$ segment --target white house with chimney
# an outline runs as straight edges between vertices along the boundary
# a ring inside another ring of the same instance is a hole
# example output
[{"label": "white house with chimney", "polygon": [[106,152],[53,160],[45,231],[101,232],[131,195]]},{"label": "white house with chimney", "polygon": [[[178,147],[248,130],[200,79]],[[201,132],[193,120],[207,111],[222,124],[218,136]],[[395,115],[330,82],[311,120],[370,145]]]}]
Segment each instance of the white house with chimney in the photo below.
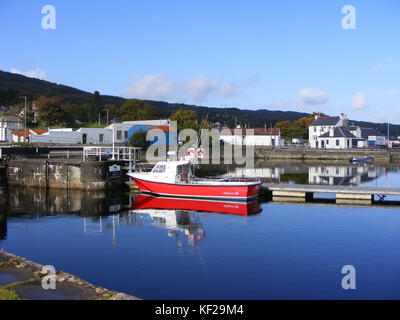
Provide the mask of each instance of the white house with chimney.
[{"label": "white house with chimney", "polygon": [[[328,149],[352,148],[352,143],[348,148],[348,141],[345,139],[356,138],[348,131],[348,121],[345,115],[343,113],[336,117],[322,117],[315,114],[315,120],[310,124],[309,129],[309,143],[311,148],[330,148]],[[339,146],[337,141],[333,141],[333,138],[339,138]],[[344,128],[343,130],[334,130],[339,127]],[[318,139],[320,137],[324,135],[324,138]]]}]

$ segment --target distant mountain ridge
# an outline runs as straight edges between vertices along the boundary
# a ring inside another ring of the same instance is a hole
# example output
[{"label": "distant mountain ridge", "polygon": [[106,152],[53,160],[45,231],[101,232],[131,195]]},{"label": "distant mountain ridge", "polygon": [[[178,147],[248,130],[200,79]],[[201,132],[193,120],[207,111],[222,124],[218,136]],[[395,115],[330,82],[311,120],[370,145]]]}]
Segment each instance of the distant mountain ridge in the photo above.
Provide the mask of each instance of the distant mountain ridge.
[{"label": "distant mountain ridge", "polygon": [[[152,107],[160,118],[166,118],[179,109],[192,110],[196,111],[199,118],[206,118],[210,121],[214,122],[218,122],[224,125],[232,127],[236,124],[246,124],[250,127],[273,127],[277,122],[286,120],[293,121],[297,120],[303,117],[309,117],[311,113],[305,113],[293,111],[274,111],[265,109],[255,110],[248,110],[236,108],[221,108],[190,105],[175,103],[170,103],[162,101],[144,100]],[[28,77],[0,70],[0,89],[4,90],[11,89],[19,90],[20,95],[56,95],[71,103],[80,104],[91,102],[93,94],[68,86]],[[386,132],[387,124],[381,123],[373,123],[362,121],[357,121],[349,120],[349,123],[356,125],[375,128],[385,134]],[[125,98],[107,95],[101,95],[102,104],[113,104],[119,108],[126,100]],[[400,125],[390,125],[390,129],[391,135],[400,135]]]}]

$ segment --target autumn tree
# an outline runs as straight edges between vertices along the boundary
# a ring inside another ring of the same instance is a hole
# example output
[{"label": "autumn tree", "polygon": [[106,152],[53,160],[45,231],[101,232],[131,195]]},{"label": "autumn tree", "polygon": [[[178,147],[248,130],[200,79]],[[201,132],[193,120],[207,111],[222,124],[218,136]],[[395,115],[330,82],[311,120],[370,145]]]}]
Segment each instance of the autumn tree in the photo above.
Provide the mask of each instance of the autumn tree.
[{"label": "autumn tree", "polygon": [[326,117],[326,115],[322,113],[318,113],[314,112],[311,116],[307,117],[303,117],[293,122],[287,121],[281,121],[276,123],[276,127],[280,129],[282,137],[290,140],[294,138],[299,138],[308,139],[309,135],[309,126],[315,119],[316,114],[320,117]]},{"label": "autumn tree", "polygon": [[52,97],[40,96],[35,103],[37,110],[38,119],[43,126],[55,125],[64,123],[66,112],[65,113],[63,98],[55,96]]},{"label": "autumn tree", "polygon": [[119,116],[122,121],[145,120],[153,119],[155,115],[154,111],[151,106],[142,100],[135,99],[131,99],[126,101],[121,107],[118,113]]},{"label": "autumn tree", "polygon": [[178,132],[179,132],[184,129],[191,129],[198,130],[199,125],[198,124],[197,115],[195,111],[191,110],[179,110],[172,114],[170,118],[170,119],[174,121],[177,121]]}]

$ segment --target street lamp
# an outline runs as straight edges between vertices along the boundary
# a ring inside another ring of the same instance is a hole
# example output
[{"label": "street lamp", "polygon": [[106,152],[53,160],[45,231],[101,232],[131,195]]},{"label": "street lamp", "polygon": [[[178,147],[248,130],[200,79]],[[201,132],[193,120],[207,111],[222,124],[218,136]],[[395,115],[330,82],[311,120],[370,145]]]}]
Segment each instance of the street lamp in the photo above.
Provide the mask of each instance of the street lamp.
[{"label": "street lamp", "polygon": [[21,96],[18,98],[24,98],[24,144],[26,141],[26,111],[27,97],[25,96]]}]

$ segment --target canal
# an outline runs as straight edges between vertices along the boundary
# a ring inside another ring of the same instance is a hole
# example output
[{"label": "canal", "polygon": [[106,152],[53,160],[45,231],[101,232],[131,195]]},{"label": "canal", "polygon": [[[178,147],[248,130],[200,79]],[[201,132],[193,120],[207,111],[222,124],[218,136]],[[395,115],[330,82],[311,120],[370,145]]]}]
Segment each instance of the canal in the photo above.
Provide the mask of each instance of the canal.
[{"label": "canal", "polygon": [[[145,299],[400,299],[400,206],[340,206],[323,204],[299,204],[264,202],[251,203],[245,209],[234,204],[202,203],[178,203],[165,199],[144,199],[126,192],[90,192],[11,188],[0,191],[0,248],[44,265],[54,265],[56,269],[66,271],[94,284]],[[267,165],[254,169],[231,169],[227,174],[233,176],[259,176],[265,181],[273,182],[400,187],[400,169],[395,167],[389,168],[369,166],[330,165],[320,166]],[[343,290],[341,283],[344,276],[341,272],[344,265],[353,265],[356,271],[356,290]],[[253,213],[248,215],[241,215],[236,213]]]}]

